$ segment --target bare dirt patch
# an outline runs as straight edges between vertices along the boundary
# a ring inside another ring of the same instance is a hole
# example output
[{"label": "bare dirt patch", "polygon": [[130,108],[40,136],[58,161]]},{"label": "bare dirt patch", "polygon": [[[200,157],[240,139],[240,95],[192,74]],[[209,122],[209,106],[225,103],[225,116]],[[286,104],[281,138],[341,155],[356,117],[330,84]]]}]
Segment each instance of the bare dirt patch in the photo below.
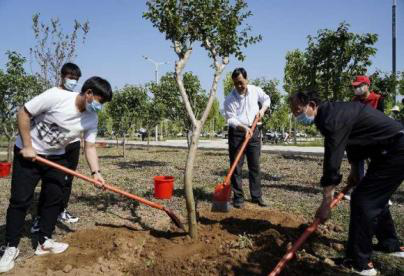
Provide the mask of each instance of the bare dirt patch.
[{"label": "bare dirt patch", "polygon": [[[69,249],[63,254],[28,258],[8,275],[22,275],[28,273],[32,275],[181,275],[266,275],[283,254],[291,242],[295,240],[305,226],[303,218],[275,210],[261,209],[249,203],[245,209],[237,210],[235,209],[228,213],[214,213],[207,211],[201,212],[199,219],[199,236],[197,240],[192,240],[171,225],[166,225],[170,230],[164,231],[153,229],[146,231],[142,231],[116,226],[101,226],[90,229],[83,229],[67,235],[62,239],[70,244]],[[300,254],[297,261],[291,263],[285,270],[285,275],[298,275],[315,273],[321,271],[323,275],[335,275],[336,271],[342,272],[334,267],[321,263],[321,251],[313,252],[312,247],[321,240],[321,236],[315,236],[305,245],[305,249],[311,253]],[[334,250],[330,247],[325,250]]]},{"label": "bare dirt patch", "polygon": [[[77,224],[64,225],[58,224],[54,236],[55,240],[68,242],[70,246],[67,252],[59,255],[39,257],[33,256],[32,238],[29,232],[32,217],[36,212],[36,200],[27,216],[23,236],[19,247],[21,252],[15,268],[8,275],[267,275],[312,219],[313,215],[321,200],[321,191],[318,185],[322,170],[322,157],[290,156],[262,154],[261,162],[263,197],[269,204],[270,208],[261,208],[247,202],[245,209],[232,211],[226,214],[210,212],[212,192],[216,183],[223,181],[228,165],[227,151],[200,151],[196,159],[194,175],[194,190],[199,216],[199,238],[194,241],[176,229],[165,213],[111,193],[101,191],[80,180],[75,180],[68,210],[81,218]],[[120,149],[107,148],[99,150],[101,164],[104,177],[108,182],[125,190],[169,207],[185,221],[186,213],[182,183],[186,154],[185,150],[166,150],[155,148],[135,148],[128,150],[126,159],[120,157]],[[349,217],[349,202],[343,201],[333,212],[333,218],[307,241],[295,259],[288,263],[283,275],[350,275],[348,271],[335,266],[331,259],[343,255],[347,236]],[[175,177],[175,188],[173,197],[169,200],[157,200],[153,198],[153,180],[154,175],[171,175]],[[393,196],[391,209],[399,237],[404,238],[404,184]],[[396,257],[374,256],[375,267],[385,275],[400,275],[404,269],[404,263]],[[0,239],[5,237],[5,219],[10,189],[10,178],[1,178],[0,183]],[[248,173],[244,171],[245,194],[248,202]],[[89,173],[83,157],[78,170],[84,173]],[[343,162],[342,171],[346,176],[348,164]],[[36,199],[39,192],[40,184],[37,190]]]}]

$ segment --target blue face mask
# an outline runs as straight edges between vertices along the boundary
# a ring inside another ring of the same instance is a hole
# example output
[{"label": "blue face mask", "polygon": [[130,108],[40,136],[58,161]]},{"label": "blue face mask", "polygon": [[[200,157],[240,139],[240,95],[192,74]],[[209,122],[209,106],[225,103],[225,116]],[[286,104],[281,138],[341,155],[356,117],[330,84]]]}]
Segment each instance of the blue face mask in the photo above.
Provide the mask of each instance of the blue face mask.
[{"label": "blue face mask", "polygon": [[65,78],[64,83],[64,88],[69,91],[74,91],[75,88],[77,84],[77,80]]},{"label": "blue face mask", "polygon": [[303,112],[297,116],[296,119],[298,123],[305,125],[311,125],[314,121],[314,116],[309,116],[304,112]]},{"label": "blue face mask", "polygon": [[97,113],[101,111],[103,106],[102,104],[95,100],[94,100],[90,103],[86,102],[86,111],[91,112],[97,112]]}]

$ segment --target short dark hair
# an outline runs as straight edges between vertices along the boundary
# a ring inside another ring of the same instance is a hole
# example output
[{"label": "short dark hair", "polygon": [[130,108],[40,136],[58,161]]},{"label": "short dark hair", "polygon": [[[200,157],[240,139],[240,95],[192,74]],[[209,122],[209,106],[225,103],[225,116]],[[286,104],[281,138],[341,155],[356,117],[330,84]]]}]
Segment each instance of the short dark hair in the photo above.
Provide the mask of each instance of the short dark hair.
[{"label": "short dark hair", "polygon": [[72,63],[65,63],[62,67],[61,69],[61,73],[62,77],[67,75],[69,74],[75,76],[77,76],[79,79],[81,76],[81,71],[79,67],[76,64]]},{"label": "short dark hair", "polygon": [[315,91],[305,91],[301,92],[297,92],[289,96],[288,99],[289,104],[293,103],[293,100],[296,99],[304,106],[306,106],[310,102],[312,101],[313,103],[314,101],[317,106],[321,104],[322,102],[317,92]]},{"label": "short dark hair", "polygon": [[81,94],[85,93],[87,90],[91,89],[94,95],[100,96],[102,98],[103,102],[103,103],[111,101],[112,97],[112,89],[110,83],[106,80],[100,77],[96,76],[95,76],[86,80],[83,85],[81,90]]},{"label": "short dark hair", "polygon": [[238,78],[237,77],[241,74],[245,80],[246,78],[247,80],[247,73],[245,69],[241,67],[239,68],[234,69],[234,71],[232,73],[232,79]]}]

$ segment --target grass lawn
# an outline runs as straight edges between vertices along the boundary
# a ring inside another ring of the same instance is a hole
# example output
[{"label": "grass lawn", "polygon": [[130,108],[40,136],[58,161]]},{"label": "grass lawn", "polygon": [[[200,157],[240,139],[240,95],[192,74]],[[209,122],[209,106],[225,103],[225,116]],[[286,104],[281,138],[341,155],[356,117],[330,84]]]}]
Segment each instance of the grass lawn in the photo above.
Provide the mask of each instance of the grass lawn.
[{"label": "grass lawn", "polygon": [[[12,275],[17,275],[29,271],[35,276],[45,272],[55,276],[61,271],[83,275],[113,274],[118,275],[173,275],[216,275],[220,274],[239,275],[266,275],[284,253],[289,243],[294,241],[304,229],[304,225],[296,226],[275,218],[282,214],[291,221],[306,224],[312,221],[313,215],[321,200],[321,191],[318,183],[322,173],[322,158],[313,156],[284,156],[277,154],[262,154],[261,163],[263,197],[269,204],[269,208],[261,209],[249,203],[244,210],[221,216],[210,214],[212,192],[217,183],[222,181],[228,169],[227,151],[199,150],[194,169],[194,188],[200,225],[200,237],[196,243],[191,243],[186,236],[177,234],[164,212],[158,211],[111,193],[98,190],[91,185],[79,180],[74,181],[69,210],[80,218],[79,224],[70,225],[57,224],[55,239],[69,240],[73,247],[62,259],[31,258],[33,252],[29,230],[32,214],[36,212],[35,205],[39,191],[37,187],[34,206],[30,209],[23,237],[20,245],[21,259]],[[129,148],[126,159],[121,158],[121,148],[99,148],[101,170],[106,181],[127,191],[163,204],[178,213],[185,223],[186,211],[182,185],[187,150],[163,148]],[[305,271],[306,275],[333,275],[351,275],[347,272],[327,263],[326,259],[342,256],[347,236],[349,216],[349,202],[343,201],[333,212],[332,219],[320,228],[313,239],[308,241],[308,247],[298,255],[297,260],[292,260],[287,275],[301,275],[299,271]],[[174,196],[169,200],[157,200],[153,198],[153,177],[157,175],[171,175],[175,177]],[[393,196],[391,210],[400,239],[404,239],[404,184]],[[400,271],[404,272],[404,262],[396,258],[376,255],[374,265],[386,275],[399,275]],[[0,236],[4,239],[6,214],[10,189],[10,178],[0,179]],[[87,252],[90,257],[84,261],[76,250],[84,245],[95,250]],[[78,171],[89,174],[85,159],[81,156]],[[248,176],[245,164],[244,178],[246,199],[249,199]],[[347,177],[348,165],[344,160],[342,167],[343,175]],[[177,256],[176,261],[171,261],[171,256]],[[99,237],[93,245],[90,240]],[[131,245],[126,251],[120,250]],[[127,257],[128,252],[135,254]],[[219,255],[210,255],[217,251]]]}]

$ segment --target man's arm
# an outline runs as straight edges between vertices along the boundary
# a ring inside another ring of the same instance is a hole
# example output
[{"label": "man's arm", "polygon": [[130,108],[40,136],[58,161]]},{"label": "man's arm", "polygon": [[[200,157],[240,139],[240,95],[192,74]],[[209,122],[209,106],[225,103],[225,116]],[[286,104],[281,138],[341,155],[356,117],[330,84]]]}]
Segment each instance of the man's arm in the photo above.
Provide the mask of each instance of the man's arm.
[{"label": "man's arm", "polygon": [[24,158],[31,159],[35,158],[36,154],[36,153],[32,146],[32,141],[30,133],[31,117],[30,113],[28,112],[24,106],[22,107],[21,107],[17,115],[17,122],[19,131],[22,141],[23,147],[20,152]]},{"label": "man's arm", "polygon": [[95,143],[90,143],[92,142],[85,141],[84,146],[85,155],[87,162],[92,174],[93,178],[98,181],[102,184],[106,184],[101,174],[96,150],[96,146]]},{"label": "man's arm", "polygon": [[348,138],[350,132],[350,128],[344,128],[334,132],[330,133],[329,132],[325,138],[324,144],[325,146],[323,170],[323,175],[321,179],[321,185],[323,188],[323,199],[321,204],[316,213],[316,217],[320,219],[321,222],[324,222],[329,219],[331,213],[331,209],[330,205],[334,197],[335,187],[341,182],[342,176],[339,172]]},{"label": "man's arm", "polygon": [[257,90],[258,97],[258,101],[262,104],[262,106],[259,112],[260,119],[262,119],[264,117],[265,113],[270,106],[271,102],[270,97],[264,92],[262,88],[258,87]]}]

